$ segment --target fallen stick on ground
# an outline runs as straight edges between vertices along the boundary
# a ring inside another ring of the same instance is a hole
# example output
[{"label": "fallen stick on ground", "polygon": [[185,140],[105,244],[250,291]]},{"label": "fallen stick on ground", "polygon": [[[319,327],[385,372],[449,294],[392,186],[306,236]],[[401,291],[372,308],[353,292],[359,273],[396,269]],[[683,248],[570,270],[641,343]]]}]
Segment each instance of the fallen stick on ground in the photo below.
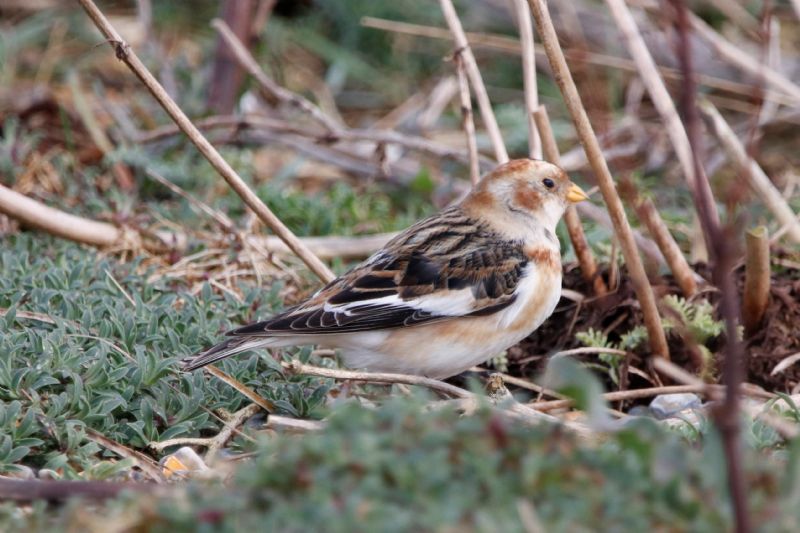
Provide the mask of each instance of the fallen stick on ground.
[{"label": "fallen stick on ground", "polygon": [[25,225],[39,229],[56,236],[70,240],[96,246],[107,246],[120,243],[123,237],[123,232],[114,225],[95,221],[69,214],[41,203],[0,184],[0,212],[19,221]]},{"label": "fallen stick on ground", "polygon": [[[39,229],[56,236],[79,243],[102,247],[125,246],[127,238],[131,244],[143,245],[147,248],[145,236],[130,228],[122,229],[109,223],[96,221],[69,214],[63,211],[47,206],[40,202],[0,185],[0,212],[28,226]],[[357,237],[345,237],[335,236],[298,238],[300,242],[317,256],[328,259],[338,258],[353,259],[366,257],[380,248],[393,237],[396,233],[384,233]],[[293,254],[291,248],[278,236],[260,236],[248,235],[244,237],[249,244],[261,247],[268,252],[282,255]],[[188,236],[182,233],[160,231],[153,234],[157,237],[159,249],[168,245],[182,250],[188,241]]]},{"label": "fallen stick on ground", "polygon": [[[387,384],[402,384],[422,386],[469,403],[473,408],[477,406],[481,397],[469,391],[435,379],[414,375],[391,373],[378,373],[325,368],[304,364],[299,361],[295,360],[283,364],[285,371],[291,374],[300,374],[344,380],[348,380]],[[561,420],[555,417],[536,411],[525,405],[515,401],[502,405],[501,411],[509,413],[527,423],[538,424],[543,422],[561,425],[570,429],[583,438],[590,438],[591,434],[583,424]]]},{"label": "fallen stick on ground", "polygon": [[[334,131],[320,130],[288,121],[256,114],[245,114],[243,115],[223,115],[200,118],[195,121],[195,125],[202,130],[225,128],[244,130],[249,129],[295,134],[312,140],[317,144],[326,145],[344,141],[366,141],[376,143],[393,144],[433,156],[457,160],[466,163],[471,160],[468,151],[449,147],[433,140],[392,130],[364,128],[341,128]],[[149,143],[159,141],[180,133],[180,129],[171,123],[148,131],[132,140],[138,143]],[[479,156],[483,168],[489,168],[495,164],[486,157]]]}]

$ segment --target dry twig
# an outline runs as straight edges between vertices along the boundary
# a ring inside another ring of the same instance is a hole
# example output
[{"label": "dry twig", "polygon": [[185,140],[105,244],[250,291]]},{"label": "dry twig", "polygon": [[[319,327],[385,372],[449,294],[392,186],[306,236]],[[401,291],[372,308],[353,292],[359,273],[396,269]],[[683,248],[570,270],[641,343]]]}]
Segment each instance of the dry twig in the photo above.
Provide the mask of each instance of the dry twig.
[{"label": "dry twig", "polygon": [[[447,29],[370,17],[362,17],[361,22],[362,26],[398,33],[429,38],[449,40],[451,36]],[[586,50],[566,50],[565,55],[569,61],[583,61],[606,67],[634,72],[638,71],[635,63],[629,59]],[[483,47],[503,53],[518,55],[522,53],[520,42],[516,39],[494,34],[467,32],[466,37],[473,47]],[[754,85],[702,74],[698,74],[698,82],[707,87],[746,96],[752,95]],[[766,94],[764,98],[789,106],[794,105],[795,100],[789,96],[771,91]],[[662,76],[674,80],[679,80],[682,74],[676,69],[659,65],[658,69]],[[544,57],[545,52],[537,47],[534,53]]]},{"label": "dry twig", "polygon": [[[133,243],[147,243],[143,235],[130,228],[120,229],[110,224],[72,215],[43,204],[0,185],[0,212],[19,220],[24,224],[38,228],[51,234],[71,241],[103,247],[122,245],[126,238]],[[319,237],[300,237],[300,241],[317,256],[328,259],[337,258],[353,259],[366,257],[387,243],[397,233],[382,233],[371,235],[348,237],[333,236]],[[278,236],[262,236],[247,235],[245,238],[247,245],[261,249],[268,253],[284,255],[293,253],[286,243]],[[161,244],[178,248],[189,239],[185,233],[159,231],[153,233]]]},{"label": "dry twig", "polygon": [[583,105],[561,49],[545,0],[528,0],[550,64],[590,163],[596,176],[614,226],[615,233],[620,242],[633,286],[639,300],[648,334],[650,346],[654,355],[669,358],[669,351],[653,293],[639,256],[631,229],[600,146]]},{"label": "dry twig", "polygon": [[713,413],[714,421],[720,432],[725,453],[729,490],[735,517],[735,528],[738,533],[750,532],[750,518],[746,495],[747,488],[742,466],[740,426],[740,400],[738,392],[744,376],[744,351],[738,336],[739,309],[737,292],[731,273],[734,257],[733,247],[716,214],[714,200],[701,161],[701,125],[696,103],[696,86],[694,76],[693,59],[690,48],[689,11],[682,0],[670,0],[675,12],[675,26],[677,37],[677,53],[684,77],[682,89],[682,111],[694,166],[696,181],[691,189],[692,196],[711,260],[712,278],[720,293],[720,312],[724,319],[727,341],[722,371],[726,394],[723,402]]},{"label": "dry twig", "polygon": [[214,365],[206,365],[204,369],[246,397],[251,401],[265,410],[269,413],[274,413],[277,409],[273,403],[259,395],[254,391],[242,383],[226,373]]},{"label": "dry twig", "polygon": [[[319,144],[331,144],[343,141],[366,141],[376,143],[393,144],[437,157],[452,159],[468,163],[470,155],[466,150],[455,149],[429,139],[392,130],[369,128],[365,129],[341,127],[333,131],[313,129],[293,122],[255,114],[247,114],[242,116],[230,115],[215,116],[198,119],[194,124],[202,130],[210,130],[218,128],[247,129],[263,130],[271,132],[295,134],[310,139]],[[151,130],[135,138],[136,143],[148,143],[162,140],[181,132],[176,126],[169,124]],[[484,157],[481,162],[486,167],[492,166],[492,162]]]},{"label": "dry twig", "polygon": [[298,257],[303,260],[310,269],[325,282],[331,281],[335,276],[331,270],[309,250],[302,243],[272,212],[247,185],[244,181],[202,134],[168,94],[119,34],[92,0],[79,0],[82,6],[97,27],[108,40],[118,59],[126,64],[137,76],[208,161],[264,223],[277,234]]},{"label": "dry twig", "polygon": [[256,404],[250,404],[234,413],[230,413],[228,416],[223,415],[224,426],[216,436],[207,438],[182,438],[170,439],[158,442],[151,442],[148,446],[157,451],[161,451],[168,447],[179,445],[190,445],[203,446],[207,447],[207,452],[204,459],[206,463],[211,463],[214,459],[219,451],[235,433],[246,436],[237,431],[238,426],[242,425],[245,421],[256,414],[262,407]]},{"label": "dry twig", "polygon": [[240,64],[259,84],[269,98],[279,101],[304,112],[327,130],[334,131],[340,129],[340,125],[332,119],[317,106],[305,98],[280,86],[267,76],[247,49],[226,23],[220,19],[214,19],[211,23],[212,27],[218,31],[221,37],[230,48],[235,58]]},{"label": "dry twig", "polygon": [[166,480],[159,465],[150,457],[138,451],[132,449],[119,443],[92,429],[87,427],[85,430],[87,438],[124,458],[132,458],[136,461],[136,465],[154,481],[157,483],[164,483]]},{"label": "dry twig", "polygon": [[745,148],[734,132],[716,108],[707,100],[701,100],[698,105],[708,126],[715,135],[724,149],[738,167],[751,187],[775,216],[781,224],[787,227],[786,232],[794,242],[800,243],[800,222],[781,194],[757,162],[748,155]]},{"label": "dry twig", "polygon": [[[647,48],[634,19],[624,0],[606,0],[613,17],[623,36],[627,48],[639,70],[641,79],[651,97],[653,103],[665,124],[668,135],[682,168],[689,187],[694,188],[698,182],[701,186],[708,186],[707,180],[698,181],[692,159],[692,153],[688,138],[673,101],[667,90],[665,85],[658,72],[655,62]],[[718,219],[715,205],[711,203],[710,208],[714,210],[710,214],[714,219]]]},{"label": "dry twig", "polygon": [[388,384],[402,384],[422,386],[441,393],[457,398],[473,398],[474,394],[466,390],[435,379],[415,375],[392,373],[380,373],[324,368],[305,364],[297,360],[282,364],[289,374],[299,374],[330,378]]},{"label": "dry twig", "polygon": [[542,143],[533,114],[539,109],[538,99],[538,93],[536,77],[536,70],[534,40],[532,22],[529,8],[525,0],[513,0],[520,36],[522,56],[524,86],[526,113],[528,128],[528,137],[529,157],[536,159],[542,159]]},{"label": "dry twig", "polygon": [[[565,213],[565,222],[575,254],[580,266],[582,277],[593,286],[596,295],[603,295],[607,293],[607,288],[603,279],[599,274],[593,253],[586,239],[577,209],[574,205],[569,205]],[[544,106],[539,106],[532,115],[538,130],[545,159],[554,164],[561,166],[559,150],[552,129],[547,111]]]},{"label": "dry twig", "polygon": [[466,69],[464,59],[462,54],[464,50],[457,50],[453,56],[453,58],[456,68],[460,99],[462,119],[462,126],[465,132],[467,147],[469,155],[469,173],[471,182],[473,186],[477,184],[480,178],[479,158],[477,144],[472,106],[469,86],[466,74]]},{"label": "dry twig", "polygon": [[457,50],[464,60],[465,68],[475,93],[483,121],[495,152],[497,163],[503,164],[509,160],[508,154],[487,93],[476,61],[468,42],[462,26],[451,0],[440,0],[442,11],[453,36]]},{"label": "dry twig", "polygon": [[620,187],[620,191],[627,203],[633,207],[639,220],[644,223],[649,233],[656,243],[664,256],[675,279],[682,292],[687,298],[693,296],[697,290],[697,274],[692,270],[652,201],[648,198],[641,196],[630,179],[626,179]]},{"label": "dry twig", "polygon": [[[702,383],[684,385],[675,385],[616,391],[603,394],[603,398],[609,402],[623,401],[653,397],[663,394],[694,393],[702,394],[717,399],[722,396],[723,387]],[[532,402],[526,405],[532,408],[544,412],[571,407],[575,401],[571,399],[556,400]],[[742,394],[751,394],[762,399],[773,399],[774,395],[764,398],[764,394],[758,394],[744,387],[741,390]]]},{"label": "dry twig", "polygon": [[702,37],[724,58],[730,63],[753,76],[761,82],[770,86],[774,89],[787,95],[794,99],[796,106],[800,99],[800,86],[785,76],[759,61],[751,57],[738,46],[731,43],[720,35],[699,17],[689,12],[687,16],[693,30]]}]

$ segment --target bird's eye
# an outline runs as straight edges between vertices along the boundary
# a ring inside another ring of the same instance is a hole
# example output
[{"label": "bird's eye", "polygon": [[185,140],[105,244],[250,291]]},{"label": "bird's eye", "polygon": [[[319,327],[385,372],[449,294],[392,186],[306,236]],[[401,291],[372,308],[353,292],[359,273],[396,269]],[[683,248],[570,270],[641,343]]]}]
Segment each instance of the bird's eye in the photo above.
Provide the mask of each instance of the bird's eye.
[{"label": "bird's eye", "polygon": [[549,189],[552,189],[555,185],[554,181],[553,180],[549,178],[545,178],[542,183],[545,184],[543,185]]}]

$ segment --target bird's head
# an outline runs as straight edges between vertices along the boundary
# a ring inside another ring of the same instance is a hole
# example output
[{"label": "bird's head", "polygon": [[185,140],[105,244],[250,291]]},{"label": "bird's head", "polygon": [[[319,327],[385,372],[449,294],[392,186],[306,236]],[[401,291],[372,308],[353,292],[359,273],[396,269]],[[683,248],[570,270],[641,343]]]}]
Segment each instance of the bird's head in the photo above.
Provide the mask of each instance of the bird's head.
[{"label": "bird's head", "polygon": [[510,160],[483,176],[472,192],[464,199],[464,205],[481,211],[490,218],[498,216],[515,224],[538,223],[552,232],[569,204],[588,199],[586,193],[578,186],[571,182],[565,171],[555,165],[541,160],[526,159]]}]

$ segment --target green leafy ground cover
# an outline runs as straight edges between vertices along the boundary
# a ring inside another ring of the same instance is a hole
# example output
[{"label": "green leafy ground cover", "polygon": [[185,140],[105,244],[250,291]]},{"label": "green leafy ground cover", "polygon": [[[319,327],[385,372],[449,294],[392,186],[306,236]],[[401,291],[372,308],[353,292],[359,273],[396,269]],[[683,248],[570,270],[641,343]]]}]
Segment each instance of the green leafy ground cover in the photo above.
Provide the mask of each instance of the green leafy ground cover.
[{"label": "green leafy ground cover", "polygon": [[[726,495],[722,451],[715,437],[694,447],[648,420],[636,421],[599,444],[585,445],[561,430],[513,425],[486,410],[465,418],[447,409],[428,413],[419,399],[393,399],[376,411],[350,404],[337,408],[325,431],[302,437],[283,436],[260,443],[256,460],[238,468],[229,483],[194,483],[144,497],[124,496],[102,506],[76,501],[52,512],[37,504],[28,513],[7,505],[0,509],[0,523],[9,529],[43,530],[68,527],[98,530],[124,526],[128,530],[167,531],[452,531],[525,531],[532,514],[547,531],[674,531],[712,532],[730,530],[731,514]],[[759,531],[795,531],[799,524],[798,449],[766,459],[751,452],[745,455],[751,489],[748,496]]]},{"label": "green leafy ground cover", "polygon": [[[316,419],[331,413],[326,430],[304,436],[259,434],[256,424],[242,429],[258,443],[240,437],[228,448],[233,452],[256,452],[255,458],[238,467],[229,482],[200,482],[173,487],[155,497],[125,496],[104,505],[74,502],[62,508],[2,506],[0,525],[4,530],[47,530],[54,527],[108,527],[120,523],[152,530],[194,531],[200,526],[224,531],[258,530],[397,531],[446,529],[458,524],[472,531],[521,530],[531,508],[549,531],[590,531],[599,523],[607,530],[721,531],[731,526],[721,449],[713,433],[680,435],[643,418],[591,445],[559,429],[514,425],[487,411],[466,418],[446,409],[428,413],[420,397],[392,399],[376,410],[350,401],[333,408],[324,404],[333,383],[325,379],[286,376],[270,355],[252,355],[225,360],[221,368],[274,402],[283,414]],[[172,283],[147,281],[148,270],[135,262],[122,264],[81,247],[28,234],[8,238],[0,260],[0,306],[10,309],[0,321],[0,469],[11,474],[19,465],[56,470],[66,479],[127,479],[131,466],[87,437],[86,427],[147,454],[150,441],[215,434],[222,425],[209,409],[237,410],[245,403],[241,395],[204,373],[175,374],[175,360],[213,342],[220,332],[251,317],[254,306],[266,313],[281,306],[276,289],[242,286],[243,302],[207,286],[194,297]],[[751,505],[765,531],[791,531],[800,520],[796,446],[774,449],[778,439],[772,430],[752,424],[747,458]],[[23,307],[40,318],[34,321],[15,311]],[[306,360],[309,351],[289,353]]]},{"label": "green leafy ground cover", "polygon": [[[328,421],[325,430],[301,435],[264,433],[257,417],[242,426],[222,455],[252,453],[254,458],[230,463],[231,478],[173,484],[148,496],[131,494],[105,503],[0,505],[0,530],[49,531],[54,529],[187,531],[300,530],[351,531],[524,531],[537,516],[546,531],[721,531],[732,527],[722,451],[708,421],[670,431],[648,419],[636,420],[590,444],[556,428],[515,426],[487,409],[466,417],[446,409],[427,411],[428,395],[406,397],[397,389],[358,387],[363,406],[343,393],[346,386],[328,379],[285,375],[279,361],[295,357],[321,365],[336,365],[304,349],[245,355],[221,362],[221,368],[277,406],[279,414]],[[11,187],[27,170],[34,155],[46,154],[60,182],[32,181],[26,194],[67,211],[143,230],[168,221],[189,234],[188,249],[174,257],[106,253],[13,228],[0,243],[0,475],[18,475],[26,469],[51,471],[64,480],[137,480],[130,463],[91,439],[90,430],[159,460],[148,444],[172,438],[214,436],[222,427],[220,411],[232,412],[247,404],[239,392],[203,373],[179,374],[177,360],[217,341],[223,331],[285,307],[318,285],[303,269],[274,267],[259,282],[252,272],[226,283],[227,291],[207,280],[218,266],[188,275],[162,276],[172,262],[212,251],[228,265],[242,261],[241,243],[220,233],[214,222],[144,174],[153,169],[244,227],[246,210],[187,142],[178,137],[152,145],[129,145],[113,124],[107,129],[118,145],[107,157],[86,162],[77,155],[90,144],[67,99],[59,100],[50,128],[32,129],[10,113],[0,125],[0,182]],[[428,1],[359,2],[327,2],[295,19],[276,17],[254,48],[260,63],[280,82],[302,92],[297,71],[313,71],[334,90],[350,124],[369,124],[452,68],[441,60],[453,51],[447,41],[408,41],[359,26],[360,17],[368,15],[444,26],[438,10]],[[425,162],[407,186],[348,177],[307,188],[294,172],[307,160],[299,155],[268,176],[259,175],[258,145],[236,141],[220,143],[224,155],[284,222],[299,235],[355,235],[402,229],[449,199],[448,177],[465,175],[457,165]],[[799,528],[798,449],[764,424],[747,420],[745,432],[749,503],[760,531],[793,531]],[[154,2],[157,38],[193,46],[164,45],[170,52],[168,65],[143,49],[147,63],[173,70],[180,104],[193,118],[206,114],[207,64],[215,45],[207,23],[218,7],[212,3]],[[168,120],[130,76],[110,73],[101,59],[109,55],[78,11],[59,11],[70,35],[53,70],[53,85],[61,89],[72,70],[93,98],[101,100],[121,95],[143,131]],[[526,135],[518,58],[478,51],[502,129],[512,155],[525,154]],[[25,93],[54,32],[50,12],[22,19],[0,42],[3,84]],[[660,211],[683,246],[688,245],[691,205],[686,190],[665,179],[665,169],[635,177],[645,193],[657,198]],[[540,76],[541,100],[550,107],[556,133],[567,149],[576,144],[554,83]],[[587,222],[587,234],[602,263],[613,255],[608,231]],[[642,345],[641,332],[634,328],[623,343],[594,330],[585,332],[588,346]],[[136,189],[128,193],[117,188],[110,168],[119,161],[132,170]],[[613,75],[603,96],[612,111],[624,104],[625,85]],[[599,357],[610,383],[617,383],[624,360]],[[445,112],[438,127],[458,129],[460,118],[456,107]],[[464,24],[482,30],[480,12]],[[791,408],[785,416],[798,423],[800,411]]]}]

